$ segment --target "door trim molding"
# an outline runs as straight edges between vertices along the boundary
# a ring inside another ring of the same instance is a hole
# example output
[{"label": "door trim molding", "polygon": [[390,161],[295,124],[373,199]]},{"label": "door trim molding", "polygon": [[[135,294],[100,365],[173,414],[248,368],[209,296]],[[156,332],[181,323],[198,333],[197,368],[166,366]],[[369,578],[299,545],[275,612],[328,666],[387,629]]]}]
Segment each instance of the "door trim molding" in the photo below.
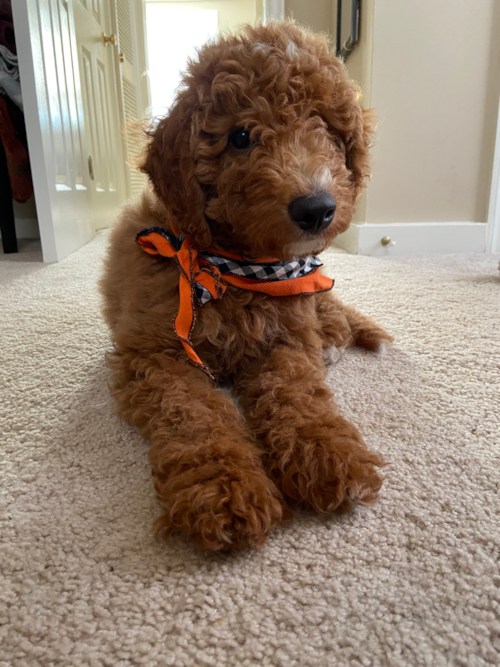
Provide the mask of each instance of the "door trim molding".
[{"label": "door trim molding", "polygon": [[265,0],[265,20],[270,19],[284,19],[285,15],[285,0]]},{"label": "door trim molding", "polygon": [[[44,155],[44,150],[51,150],[47,135],[43,137],[40,125],[38,111],[39,104],[37,97],[41,85],[37,85],[31,35],[35,35],[40,45],[38,14],[38,7],[32,3],[25,2],[12,2],[12,8],[16,31],[20,77],[24,85],[22,90],[25,121],[34,192],[39,224],[39,233],[42,245],[44,262],[58,262],[58,252],[54,230],[48,184]],[[41,55],[37,52],[36,63],[42,62]]]},{"label": "door trim molding", "polygon": [[500,252],[500,103],[499,105],[494,157],[490,193],[486,242],[486,250],[490,252]]},{"label": "door trim molding", "polygon": [[[44,263],[60,261],[93,238],[89,201],[88,184],[83,157],[86,152],[85,127],[83,122],[78,61],[75,44],[73,2],[57,5],[49,0],[17,0],[12,3],[24,107],[27,138],[37,215]],[[53,112],[65,95],[68,103],[67,108],[57,116]],[[63,34],[59,11],[62,7],[67,14],[63,19],[69,31]],[[66,84],[65,91],[60,87],[56,67],[60,68]],[[59,143],[58,163],[55,158],[55,134],[64,144]],[[50,102],[55,92],[60,100]],[[55,62],[62,48],[62,60]],[[59,51],[54,40],[60,40]],[[72,86],[68,85],[73,76]]]},{"label": "door trim molding", "polygon": [[[334,241],[334,245],[342,248],[353,254],[381,256],[391,256],[421,254],[484,253],[487,249],[486,241],[487,223],[471,222],[417,222],[401,223],[374,224],[369,223],[359,224],[353,223],[347,231],[337,237]],[[388,236],[395,245],[382,245],[381,238]]]}]

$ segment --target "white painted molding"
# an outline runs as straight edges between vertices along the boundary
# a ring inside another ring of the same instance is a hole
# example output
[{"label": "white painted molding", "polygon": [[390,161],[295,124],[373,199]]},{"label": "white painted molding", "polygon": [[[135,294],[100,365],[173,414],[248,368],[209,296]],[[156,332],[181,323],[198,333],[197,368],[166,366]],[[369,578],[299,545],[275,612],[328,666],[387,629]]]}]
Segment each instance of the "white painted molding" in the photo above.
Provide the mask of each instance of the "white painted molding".
[{"label": "white painted molding", "polygon": [[[482,253],[486,251],[486,239],[487,223],[469,222],[427,222],[421,223],[353,224],[348,230],[335,239],[334,244],[353,254],[380,256],[392,256],[418,254]],[[381,239],[387,235],[395,245],[382,246]]]},{"label": "white painted molding", "polygon": [[500,252],[500,104],[499,106],[494,157],[490,194],[486,243],[486,249],[490,252]]},{"label": "white painted molding", "polygon": [[283,19],[285,15],[285,0],[265,0],[265,19]]},{"label": "white painted molding", "polygon": [[351,254],[358,254],[359,242],[359,231],[360,225],[352,222],[347,231],[341,234],[334,239],[333,245],[341,248]]},{"label": "white painted molding", "polygon": [[[16,234],[17,238],[27,239],[40,238],[38,223],[38,219],[22,218],[15,218],[15,224]],[[1,239],[1,233],[0,236]]]}]

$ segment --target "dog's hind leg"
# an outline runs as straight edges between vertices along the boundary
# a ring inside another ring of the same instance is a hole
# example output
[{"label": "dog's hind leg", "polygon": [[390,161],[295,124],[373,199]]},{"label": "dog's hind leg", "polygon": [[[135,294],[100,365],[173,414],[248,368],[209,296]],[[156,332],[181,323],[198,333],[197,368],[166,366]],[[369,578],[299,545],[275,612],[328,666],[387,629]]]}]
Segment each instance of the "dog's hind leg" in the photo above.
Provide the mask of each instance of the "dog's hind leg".
[{"label": "dog's hind leg", "polygon": [[245,371],[235,385],[248,422],[259,438],[265,451],[264,463],[268,473],[286,498],[296,504],[302,504],[321,512],[347,509],[357,502],[370,503],[376,500],[382,481],[376,469],[385,463],[380,456],[369,451],[356,427],[340,415],[324,379],[326,373],[319,350],[309,352],[298,346],[283,346],[275,349],[259,364]]},{"label": "dog's hind leg", "polygon": [[259,451],[248,432],[243,418],[229,396],[218,390],[204,373],[188,363],[160,353],[141,358],[136,351],[117,351],[108,357],[108,364],[115,372],[110,387],[120,407],[120,415],[139,427],[151,444],[150,454],[158,497],[167,509],[158,521],[158,528],[167,535],[178,530],[189,534],[203,550],[239,550],[247,546],[261,547],[270,529],[280,523],[282,516],[280,494],[263,469]]}]

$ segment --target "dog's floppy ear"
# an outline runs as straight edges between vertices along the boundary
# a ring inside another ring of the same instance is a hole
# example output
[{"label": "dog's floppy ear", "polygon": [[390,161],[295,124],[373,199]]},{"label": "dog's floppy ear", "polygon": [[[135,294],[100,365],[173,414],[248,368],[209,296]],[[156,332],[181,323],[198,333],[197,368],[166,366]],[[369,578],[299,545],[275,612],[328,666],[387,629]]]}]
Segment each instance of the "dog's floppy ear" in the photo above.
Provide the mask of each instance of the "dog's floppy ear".
[{"label": "dog's floppy ear", "polygon": [[178,99],[168,115],[149,131],[150,139],[141,168],[142,171],[148,175],[157,195],[164,203],[172,215],[176,226],[197,248],[203,249],[210,245],[211,235],[204,213],[206,195],[195,176],[195,164],[192,153],[192,130],[198,125],[194,121],[193,106],[189,100]]},{"label": "dog's floppy ear", "polygon": [[369,153],[376,126],[376,117],[374,113],[371,109],[363,109],[356,103],[353,108],[353,113],[352,117],[353,125],[346,133],[345,143],[346,155],[346,165],[351,173],[355,188],[356,199],[366,186],[366,180],[371,174]]},{"label": "dog's floppy ear", "polygon": [[371,109],[363,109],[358,101],[360,94],[356,84],[349,80],[344,69],[335,58],[335,71],[336,75],[333,84],[329,82],[330,93],[318,108],[322,117],[326,122],[333,141],[345,154],[346,166],[351,173],[354,194],[356,199],[367,185],[366,181],[371,176],[370,161],[370,150],[376,127],[377,118]]}]

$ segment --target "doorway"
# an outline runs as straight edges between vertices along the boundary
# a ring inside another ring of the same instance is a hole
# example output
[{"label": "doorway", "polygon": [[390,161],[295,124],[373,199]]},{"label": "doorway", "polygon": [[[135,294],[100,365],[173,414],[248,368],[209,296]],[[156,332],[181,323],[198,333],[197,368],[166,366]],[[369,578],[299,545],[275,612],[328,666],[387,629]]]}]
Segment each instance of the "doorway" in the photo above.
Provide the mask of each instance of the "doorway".
[{"label": "doorway", "polygon": [[167,113],[188,58],[203,43],[218,32],[274,14],[266,11],[269,0],[79,0],[17,0],[12,5],[18,36],[19,66],[22,83],[28,143],[43,257],[46,262],[59,261],[91,239],[97,230],[112,225],[122,201],[140,194],[146,177],[132,168],[139,147],[134,134],[122,131],[134,120]]},{"label": "doorway", "polygon": [[253,23],[260,14],[260,3],[255,0],[145,0],[146,12],[147,46],[152,109],[152,116],[164,116],[175,98],[175,91],[180,82],[180,72],[185,70],[188,58],[195,56],[196,50],[209,39],[215,37],[218,31],[233,29],[244,23]]}]

